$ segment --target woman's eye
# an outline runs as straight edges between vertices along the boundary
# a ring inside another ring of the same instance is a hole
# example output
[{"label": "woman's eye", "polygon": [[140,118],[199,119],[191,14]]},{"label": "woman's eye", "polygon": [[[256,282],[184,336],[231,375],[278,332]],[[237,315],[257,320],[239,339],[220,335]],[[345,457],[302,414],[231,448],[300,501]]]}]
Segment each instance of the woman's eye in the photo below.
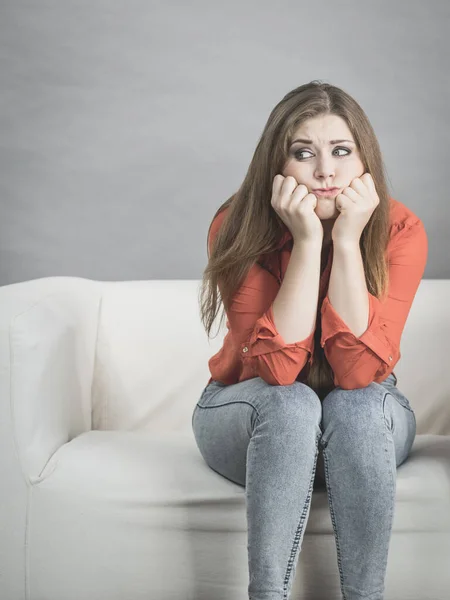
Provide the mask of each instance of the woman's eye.
[{"label": "woman's eye", "polygon": [[[303,149],[305,150],[300,150],[294,153],[294,156],[300,160],[304,160],[305,159],[299,155],[303,154],[305,152],[306,152],[311,154],[312,153],[308,150]],[[340,154],[337,156],[346,156],[350,154],[351,152],[351,150],[347,148],[342,147],[336,148],[335,147],[334,151],[343,150],[348,154]]]}]

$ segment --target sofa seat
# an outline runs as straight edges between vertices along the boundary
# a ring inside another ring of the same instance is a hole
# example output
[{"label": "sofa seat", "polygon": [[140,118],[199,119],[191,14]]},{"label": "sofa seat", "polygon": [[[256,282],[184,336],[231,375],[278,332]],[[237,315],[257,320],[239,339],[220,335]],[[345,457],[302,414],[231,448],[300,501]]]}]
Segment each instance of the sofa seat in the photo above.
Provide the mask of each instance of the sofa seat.
[{"label": "sofa seat", "polygon": [[[38,484],[33,489],[33,509],[47,512],[46,502],[50,507],[56,497],[60,510],[65,504],[68,518],[73,510],[78,523],[79,513],[101,508],[105,521],[111,516],[110,531],[130,520],[145,527],[152,525],[182,530],[191,529],[213,530],[226,524],[230,531],[246,532],[245,511],[245,489],[211,470],[201,456],[191,436],[177,434],[151,435],[144,431],[89,431],[60,447],[48,463]],[[397,468],[396,503],[402,503],[402,510],[395,513],[394,530],[408,533],[425,531],[448,532],[450,538],[450,513],[447,508],[450,495],[450,436],[422,435],[417,437],[407,461]],[[305,533],[333,533],[326,490],[314,490],[311,512]]]}]

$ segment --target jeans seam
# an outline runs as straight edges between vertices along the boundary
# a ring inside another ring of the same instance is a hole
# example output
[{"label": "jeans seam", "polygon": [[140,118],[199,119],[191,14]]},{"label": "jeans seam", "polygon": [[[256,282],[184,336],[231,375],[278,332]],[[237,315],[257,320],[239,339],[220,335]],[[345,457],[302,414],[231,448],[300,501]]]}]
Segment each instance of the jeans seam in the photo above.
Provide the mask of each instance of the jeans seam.
[{"label": "jeans seam", "polygon": [[283,589],[283,600],[287,600],[288,596],[288,590],[292,572],[295,562],[298,556],[298,550],[301,537],[304,530],[304,525],[309,504],[310,504],[317,465],[317,459],[319,451],[319,441],[321,437],[321,432],[316,439],[316,450],[313,469],[308,492],[296,531],[291,551],[286,570]]},{"label": "jeans seam", "polygon": [[258,411],[255,406],[251,403],[244,400],[238,400],[234,401],[228,401],[220,404],[216,404],[213,406],[204,406],[198,403],[197,404],[198,407],[204,409],[212,409],[216,408],[233,404],[247,404],[251,406],[256,412],[257,413],[257,417],[259,420],[259,415]]},{"label": "jeans seam", "polygon": [[[342,592],[344,584],[342,569],[341,556],[337,529],[334,510],[333,507],[332,498],[331,487],[329,479],[328,462],[327,455],[325,451],[326,445],[322,449],[322,454],[324,462],[324,469],[326,482],[326,486],[329,504],[330,514],[332,522],[336,544],[337,556],[338,567],[341,585]],[[346,599],[344,592],[343,593],[343,600],[347,600]]]}]

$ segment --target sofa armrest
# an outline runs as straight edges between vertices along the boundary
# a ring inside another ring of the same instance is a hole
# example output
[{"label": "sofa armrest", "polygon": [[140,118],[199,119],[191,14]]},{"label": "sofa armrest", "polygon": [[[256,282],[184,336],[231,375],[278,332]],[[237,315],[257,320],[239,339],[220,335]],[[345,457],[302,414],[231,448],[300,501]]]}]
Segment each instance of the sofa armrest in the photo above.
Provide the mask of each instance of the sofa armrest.
[{"label": "sofa armrest", "polygon": [[0,504],[0,598],[27,598],[27,564],[29,548],[28,529],[34,485],[47,474],[44,470],[53,453],[62,445],[82,432],[90,429],[91,393],[99,312],[101,304],[100,282],[80,278],[62,277],[49,277],[0,287],[0,479],[1,483]]},{"label": "sofa armrest", "polygon": [[5,469],[19,470],[27,482],[32,483],[38,481],[50,457],[62,445],[81,433],[91,429],[91,391],[94,367],[98,320],[101,303],[100,283],[81,278],[51,277],[0,287],[0,452],[2,457],[0,473],[3,484],[8,478]]},{"label": "sofa armrest", "polygon": [[91,392],[101,294],[99,282],[80,278],[50,277],[0,287],[0,479],[1,483],[0,504],[0,597],[24,598],[28,595],[27,588],[28,519],[30,515],[33,485],[45,476],[44,469],[52,455],[58,448],[80,433],[90,429]]}]

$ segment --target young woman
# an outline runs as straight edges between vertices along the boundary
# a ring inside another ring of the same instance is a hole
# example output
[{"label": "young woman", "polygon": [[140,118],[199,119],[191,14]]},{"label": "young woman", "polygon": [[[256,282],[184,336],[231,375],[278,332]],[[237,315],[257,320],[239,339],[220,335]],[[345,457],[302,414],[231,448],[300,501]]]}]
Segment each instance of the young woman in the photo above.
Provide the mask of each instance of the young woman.
[{"label": "young woman", "polygon": [[288,600],[316,483],[326,487],[335,537],[342,595],[345,600],[382,600],[396,496],[396,468],[407,459],[416,435],[416,416],[407,398],[399,391],[393,370],[400,357],[400,339],[426,264],[428,247],[424,224],[408,207],[389,196],[380,148],[367,116],[357,102],[343,90],[329,84],[314,81],[290,91],[272,110],[242,185],[216,212],[208,233],[208,264],[204,272],[202,292],[208,292],[202,306],[202,320],[209,334],[218,309],[217,288],[227,316],[227,332],[221,350],[208,361],[211,376],[192,414],[192,426],[198,448],[209,467],[228,479],[245,487],[248,529],[249,593],[250,600]]}]

